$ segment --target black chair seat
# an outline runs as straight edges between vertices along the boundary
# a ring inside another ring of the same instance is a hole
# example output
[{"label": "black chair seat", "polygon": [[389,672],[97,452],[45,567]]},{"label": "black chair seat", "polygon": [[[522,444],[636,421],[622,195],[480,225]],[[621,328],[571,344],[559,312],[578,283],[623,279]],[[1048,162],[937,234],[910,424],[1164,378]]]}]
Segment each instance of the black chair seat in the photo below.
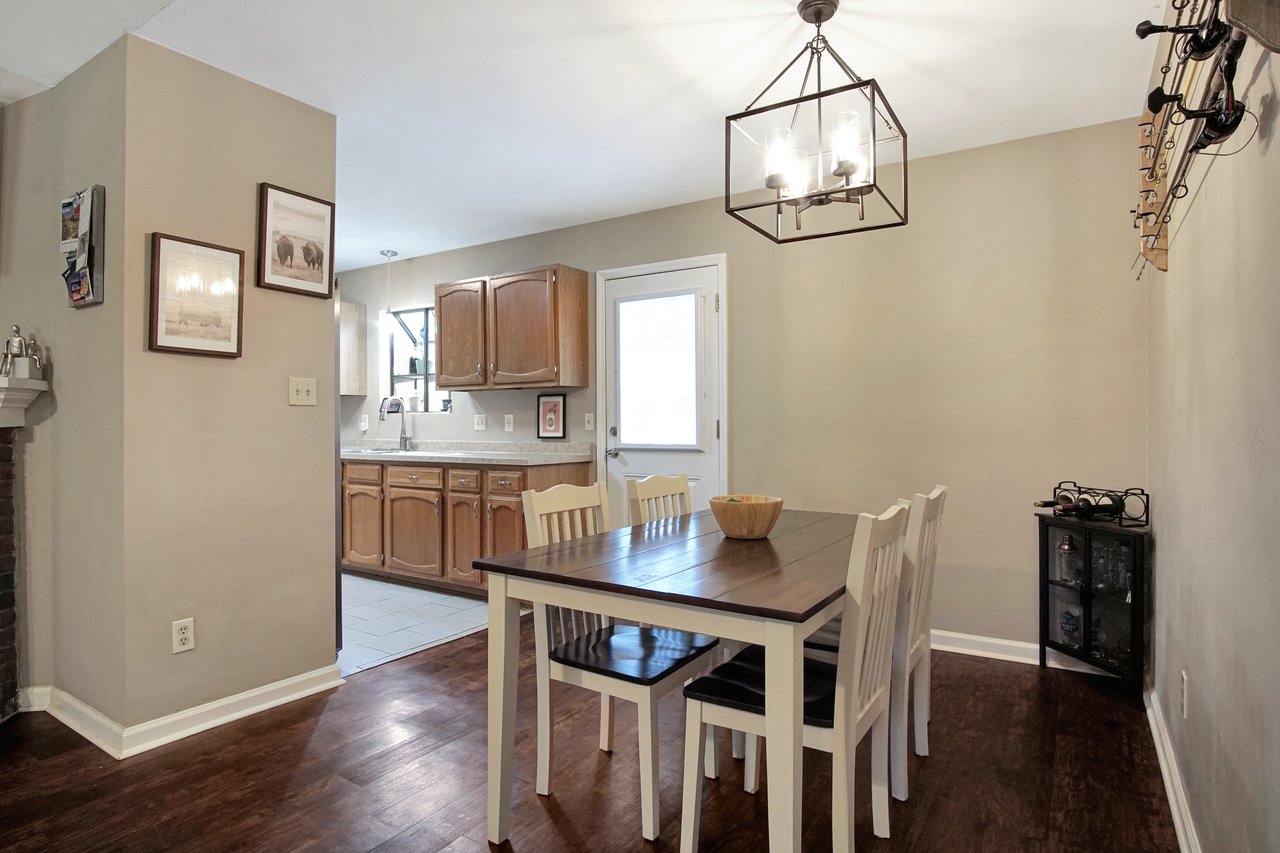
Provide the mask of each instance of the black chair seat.
[{"label": "black chair seat", "polygon": [[[765,709],[765,654],[762,646],[750,646],[729,661],[714,669],[707,675],[694,680],[684,688],[684,695],[688,698],[764,715]],[[836,680],[836,665],[824,661],[804,657],[804,724],[825,728],[833,727]]]},{"label": "black chair seat", "polygon": [[839,650],[842,616],[837,615],[812,634],[805,642],[805,647],[813,649],[835,653]]},{"label": "black chair seat", "polygon": [[717,638],[675,630],[625,625],[611,625],[582,635],[550,651],[550,659],[565,665],[647,686],[656,683],[717,645]]}]

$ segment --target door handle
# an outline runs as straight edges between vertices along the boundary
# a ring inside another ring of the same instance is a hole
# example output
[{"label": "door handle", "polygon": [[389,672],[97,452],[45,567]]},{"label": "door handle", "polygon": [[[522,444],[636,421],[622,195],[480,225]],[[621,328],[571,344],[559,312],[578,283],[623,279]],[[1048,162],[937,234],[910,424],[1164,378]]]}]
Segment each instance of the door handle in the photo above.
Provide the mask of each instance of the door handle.
[{"label": "door handle", "polygon": [[618,457],[621,451],[617,448],[610,448],[605,451],[605,454],[608,458],[613,459]]}]

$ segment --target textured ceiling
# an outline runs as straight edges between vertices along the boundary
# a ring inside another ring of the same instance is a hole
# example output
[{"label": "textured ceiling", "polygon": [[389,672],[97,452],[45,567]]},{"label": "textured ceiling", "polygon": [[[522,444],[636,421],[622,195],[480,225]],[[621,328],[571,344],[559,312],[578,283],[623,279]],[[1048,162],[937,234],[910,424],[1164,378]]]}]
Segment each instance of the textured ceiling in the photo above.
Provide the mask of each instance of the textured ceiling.
[{"label": "textured ceiling", "polygon": [[[32,37],[48,40],[43,53],[11,62],[10,46],[32,41],[8,26],[0,39],[0,67],[42,84],[52,84],[127,30],[338,115],[337,268],[346,269],[382,262],[377,250],[390,247],[407,257],[716,196],[723,190],[723,115],[742,109],[813,33],[797,18],[791,0],[538,0],[447,3],[418,0],[176,0],[170,3],[112,0],[90,4],[97,38],[75,38],[70,47],[55,41],[57,17],[73,3],[0,0],[0,12],[31,8]],[[1134,116],[1140,109],[1155,46],[1132,36],[1136,21],[1161,17],[1164,0],[1079,0],[1069,3],[999,0],[975,4],[941,0],[846,0],[824,32],[859,74],[878,79],[910,135],[911,155],[919,157]]]}]

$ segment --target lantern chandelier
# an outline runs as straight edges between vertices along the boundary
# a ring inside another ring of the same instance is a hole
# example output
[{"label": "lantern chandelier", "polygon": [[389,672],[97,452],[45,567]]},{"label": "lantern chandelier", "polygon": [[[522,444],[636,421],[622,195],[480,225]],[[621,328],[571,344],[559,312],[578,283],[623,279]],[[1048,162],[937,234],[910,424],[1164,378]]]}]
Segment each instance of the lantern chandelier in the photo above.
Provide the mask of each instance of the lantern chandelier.
[{"label": "lantern chandelier", "polygon": [[[907,224],[906,134],[875,79],[863,79],[850,69],[820,30],[835,13],[840,0],[801,0],[796,9],[801,19],[817,28],[814,37],[741,113],[726,117],[725,211],[778,244],[898,226]],[[797,96],[766,106],[757,106],[779,82],[799,76],[800,60],[807,57]],[[841,76],[836,87],[824,89],[824,58]]]}]

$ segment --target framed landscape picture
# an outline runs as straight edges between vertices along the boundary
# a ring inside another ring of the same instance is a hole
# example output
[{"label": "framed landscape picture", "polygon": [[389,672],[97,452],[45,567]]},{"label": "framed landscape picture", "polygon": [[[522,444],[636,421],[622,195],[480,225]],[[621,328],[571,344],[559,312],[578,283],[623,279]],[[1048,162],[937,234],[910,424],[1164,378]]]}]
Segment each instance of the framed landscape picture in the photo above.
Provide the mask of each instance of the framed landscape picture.
[{"label": "framed landscape picture", "polygon": [[566,437],[565,422],[565,401],[566,397],[563,393],[538,395],[538,427],[537,434],[539,439],[562,439]]},{"label": "framed landscape picture", "polygon": [[239,358],[242,353],[241,337],[242,327],[244,251],[154,232],[152,236],[149,350],[228,358]]},{"label": "framed landscape picture", "polygon": [[334,230],[334,203],[265,183],[259,183],[259,200],[257,286],[302,294],[326,299],[332,296],[332,257]]}]

